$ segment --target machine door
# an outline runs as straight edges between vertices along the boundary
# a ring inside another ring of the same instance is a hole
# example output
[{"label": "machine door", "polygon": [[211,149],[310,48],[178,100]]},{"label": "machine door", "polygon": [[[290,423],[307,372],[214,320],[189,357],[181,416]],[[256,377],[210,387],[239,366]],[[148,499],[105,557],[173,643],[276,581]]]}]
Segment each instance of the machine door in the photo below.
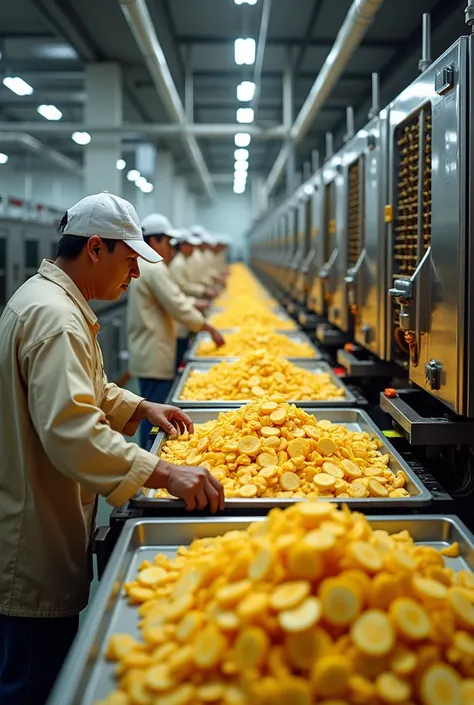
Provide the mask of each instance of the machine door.
[{"label": "machine door", "polygon": [[438,59],[389,106],[389,201],[387,212],[389,222],[389,280],[390,290],[387,344],[391,357],[409,366],[410,379],[460,414],[474,414],[474,405],[466,395],[467,364],[472,364],[466,351],[470,333],[467,324],[467,279],[472,274],[468,271],[467,214],[466,210],[467,164],[468,38],[463,37]]},{"label": "machine door", "polygon": [[339,158],[334,157],[322,168],[320,206],[320,225],[316,250],[315,265],[316,270],[311,289],[310,297],[311,309],[320,316],[326,316],[334,284],[334,261],[337,257],[336,244],[336,168]]},{"label": "machine door", "polygon": [[347,273],[346,277],[349,318],[349,330],[352,323],[356,342],[372,352],[380,358],[385,360],[385,325],[387,278],[386,247],[384,233],[384,206],[386,202],[386,163],[383,159],[386,141],[387,112],[384,110],[356,135],[348,146],[345,159],[345,171],[348,183],[346,216],[347,220]]}]

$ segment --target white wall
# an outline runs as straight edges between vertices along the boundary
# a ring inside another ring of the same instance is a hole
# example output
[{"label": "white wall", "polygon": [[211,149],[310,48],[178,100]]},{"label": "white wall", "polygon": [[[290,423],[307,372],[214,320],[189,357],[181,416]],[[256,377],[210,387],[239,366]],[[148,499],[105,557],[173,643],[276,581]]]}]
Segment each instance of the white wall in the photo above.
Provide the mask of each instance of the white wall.
[{"label": "white wall", "polygon": [[233,193],[231,184],[224,186],[220,186],[217,190],[217,197],[212,203],[201,198],[196,201],[195,221],[212,232],[220,232],[230,236],[232,243],[232,256],[248,258],[248,243],[243,235],[251,225],[252,215],[249,187],[244,194],[238,195]]}]

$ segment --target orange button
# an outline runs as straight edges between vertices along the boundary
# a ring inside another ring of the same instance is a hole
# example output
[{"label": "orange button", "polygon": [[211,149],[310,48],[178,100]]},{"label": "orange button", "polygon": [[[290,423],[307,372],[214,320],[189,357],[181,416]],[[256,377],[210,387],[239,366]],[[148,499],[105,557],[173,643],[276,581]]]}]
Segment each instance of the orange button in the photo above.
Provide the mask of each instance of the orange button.
[{"label": "orange button", "polygon": [[388,398],[394,398],[397,396],[397,392],[395,389],[391,388],[386,388],[384,392],[385,396]]},{"label": "orange button", "polygon": [[354,348],[354,347],[353,343],[348,343],[344,344],[344,350],[348,352],[353,352]]}]

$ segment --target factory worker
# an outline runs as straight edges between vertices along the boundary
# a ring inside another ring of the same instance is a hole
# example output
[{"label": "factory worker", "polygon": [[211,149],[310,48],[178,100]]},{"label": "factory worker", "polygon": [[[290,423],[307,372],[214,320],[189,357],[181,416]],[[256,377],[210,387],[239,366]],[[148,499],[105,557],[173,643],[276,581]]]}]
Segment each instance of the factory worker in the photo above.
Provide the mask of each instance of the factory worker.
[{"label": "factory worker", "polygon": [[225,280],[217,269],[211,255],[209,241],[213,239],[208,232],[200,225],[195,225],[190,228],[192,234],[199,240],[199,244],[195,248],[192,257],[192,264],[196,276],[200,282],[216,287],[221,289],[225,282]]},{"label": "factory worker", "polygon": [[[194,250],[200,243],[199,239],[191,234],[190,230],[182,229],[176,232],[171,244],[174,246],[176,253],[169,266],[170,271],[174,279],[183,292],[187,295],[198,299],[207,298],[214,298],[217,294],[217,290],[200,282],[194,267],[192,265],[192,258]],[[177,350],[176,365],[178,368],[189,345],[190,331],[184,326],[178,323],[177,328]]]},{"label": "factory worker", "polygon": [[[127,309],[127,325],[129,356],[129,372],[139,380],[141,394],[149,401],[165,401],[172,387],[176,369],[177,341],[176,325],[180,323],[192,332],[207,331],[217,346],[221,346],[225,342],[218,331],[207,323],[202,313],[195,305],[195,299],[186,296],[172,277],[168,266],[174,256],[174,250],[171,244],[174,232],[168,219],[159,214],[152,214],[143,219],[142,226],[145,240],[164,260],[155,267],[143,262],[140,279],[131,282]],[[152,424],[145,422],[140,429],[140,440],[143,448],[148,445]]]},{"label": "factory worker", "polygon": [[91,543],[93,537],[97,495],[103,495],[111,506],[122,506],[140,487],[167,488],[171,494],[184,498],[189,509],[209,504],[214,511],[223,504],[223,490],[206,469],[172,466],[124,439],[122,434],[133,435],[143,418],[174,435],[178,426],[192,429],[192,422],[184,412],[173,407],[153,404],[106,381],[97,334],[100,326],[88,302],[93,299],[116,301],[139,276],[139,257],[151,268],[160,266],[161,256],[144,242],[138,217],[131,203],[105,192],[84,198],[63,216],[56,261],[43,261],[37,275],[25,282],[8,302],[0,320],[0,458],[0,705],[44,705],[78,627],[79,613],[87,604],[92,573]]}]

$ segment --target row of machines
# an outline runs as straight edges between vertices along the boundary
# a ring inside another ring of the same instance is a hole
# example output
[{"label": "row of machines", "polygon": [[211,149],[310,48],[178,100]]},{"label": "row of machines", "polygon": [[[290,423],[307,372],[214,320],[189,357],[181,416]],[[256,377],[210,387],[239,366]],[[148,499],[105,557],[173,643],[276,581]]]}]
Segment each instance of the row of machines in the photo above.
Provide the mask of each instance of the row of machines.
[{"label": "row of machines", "polygon": [[[55,259],[59,236],[57,229],[62,213],[15,198],[0,194],[0,315],[5,305],[19,286],[36,273],[43,259]],[[126,307],[124,297],[118,303],[94,302],[92,305],[99,319],[100,326],[99,337],[103,353],[105,368],[110,379],[114,381],[120,380],[126,372],[127,363],[125,316]]]},{"label": "row of machines", "polygon": [[[472,100],[473,38],[461,37],[382,110],[377,109],[377,89],[369,122],[332,154],[330,138],[325,161],[297,191],[258,223],[251,235],[251,258],[253,269],[307,328],[314,331],[320,344],[336,349],[337,360],[351,377],[362,380],[382,392],[381,404],[415,446],[469,445],[474,427],[473,275],[472,220]],[[383,393],[384,385],[396,387],[398,392]]]}]

